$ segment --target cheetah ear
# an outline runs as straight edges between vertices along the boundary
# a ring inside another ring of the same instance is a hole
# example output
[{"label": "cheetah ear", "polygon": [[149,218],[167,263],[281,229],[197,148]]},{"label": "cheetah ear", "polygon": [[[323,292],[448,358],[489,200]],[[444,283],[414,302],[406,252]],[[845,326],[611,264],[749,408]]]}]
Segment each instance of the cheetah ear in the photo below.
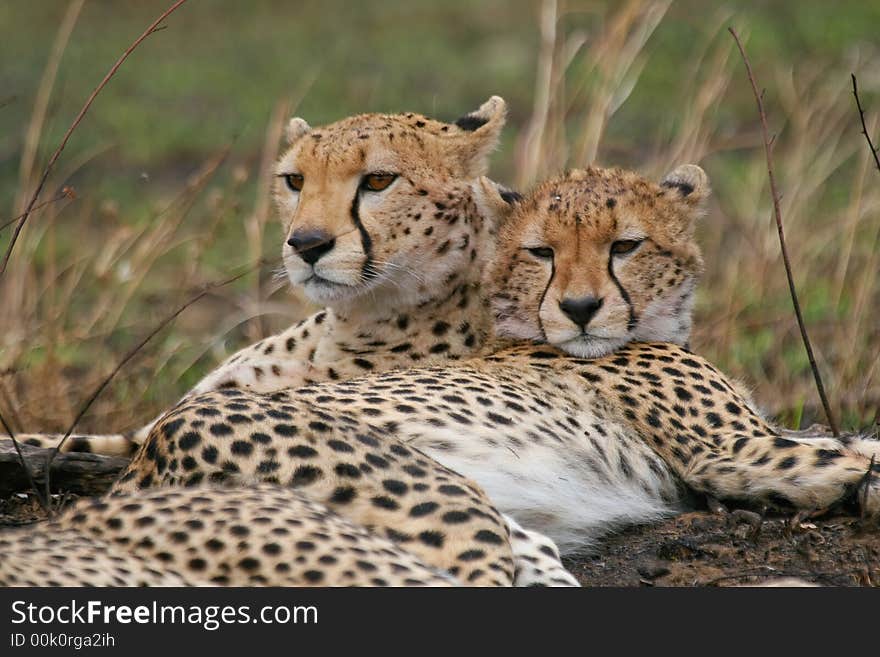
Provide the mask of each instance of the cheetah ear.
[{"label": "cheetah ear", "polygon": [[292,145],[296,141],[311,130],[310,125],[303,119],[298,117],[294,117],[288,123],[285,130],[285,135],[288,145]]},{"label": "cheetah ear", "polygon": [[686,164],[678,167],[666,175],[660,183],[661,187],[667,188],[669,194],[674,194],[683,199],[689,204],[700,205],[707,199],[711,191],[708,177],[702,168],[693,164]]},{"label": "cheetah ear", "polygon": [[497,183],[482,175],[472,186],[476,203],[481,216],[487,219],[488,233],[494,234],[497,230],[511,214],[514,208],[523,199],[520,194]]},{"label": "cheetah ear", "polygon": [[452,133],[454,148],[468,177],[480,177],[488,171],[488,157],[497,146],[506,118],[507,107],[505,102],[500,96],[492,96],[476,110],[461,117],[454,124],[458,129]]}]

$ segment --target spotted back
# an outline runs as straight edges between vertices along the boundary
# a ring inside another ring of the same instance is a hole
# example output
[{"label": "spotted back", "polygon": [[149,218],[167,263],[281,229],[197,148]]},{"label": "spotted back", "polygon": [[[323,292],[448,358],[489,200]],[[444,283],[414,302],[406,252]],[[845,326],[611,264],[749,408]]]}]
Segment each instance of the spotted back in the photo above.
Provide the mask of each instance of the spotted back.
[{"label": "spotted back", "polygon": [[251,483],[257,480],[291,486],[363,527],[400,545],[428,564],[443,569],[469,585],[512,585],[514,573],[508,526],[480,487],[391,435],[386,425],[374,424],[356,408],[334,410],[332,414],[296,401],[295,395],[285,392],[265,396],[231,389],[192,398],[162,419],[112,490],[116,493],[135,491],[159,485],[197,486],[207,482]]}]

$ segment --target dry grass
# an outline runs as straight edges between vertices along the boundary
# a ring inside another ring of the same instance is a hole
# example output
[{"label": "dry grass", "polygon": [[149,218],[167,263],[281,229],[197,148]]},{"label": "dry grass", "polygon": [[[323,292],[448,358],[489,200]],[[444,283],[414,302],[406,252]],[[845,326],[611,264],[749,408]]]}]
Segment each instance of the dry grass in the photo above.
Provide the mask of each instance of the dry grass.
[{"label": "dry grass", "polygon": [[[701,232],[708,269],[699,304],[693,347],[754,387],[758,399],[790,425],[822,417],[792,311],[774,227],[757,117],[743,128],[732,120],[728,106],[732,90],[748,84],[725,29],[732,17],[722,10],[709,17],[684,70],[680,107],[660,133],[625,139],[613,130],[615,119],[634,89],[651,51],[650,36],[665,17],[669,3],[630,0],[585,31],[577,7],[548,0],[542,4],[534,107],[519,133],[514,161],[515,180],[522,186],[567,167],[594,163],[626,165],[658,177],[678,163],[698,162],[707,170],[717,192]],[[35,211],[0,283],[0,408],[16,430],[64,430],[82,401],[132,344],[200,287],[261,258],[276,258],[280,233],[267,202],[268,177],[284,120],[295,103],[280,100],[266,130],[262,154],[254,161],[230,161],[228,148],[221,148],[181,185],[175,197],[155,198],[152,219],[136,225],[118,220],[127,211],[81,190],[75,202],[66,196]],[[802,61],[793,69],[756,62],[767,91],[771,127],[777,129],[774,156],[793,267],[819,364],[835,410],[845,427],[872,423],[880,406],[880,275],[880,173],[873,169],[848,87],[850,70],[859,75],[870,133],[879,134],[878,78],[866,72],[880,69],[877,52],[855,52],[845,66]],[[81,431],[133,427],[173,401],[235,347],[278,329],[307,312],[306,306],[286,291],[268,266],[242,283],[216,292],[188,310],[125,369],[84,420]],[[63,24],[44,76],[46,89],[35,104],[31,144],[36,144],[67,27]],[[87,166],[94,152],[60,162],[46,190],[59,189],[75,170]],[[26,198],[33,185],[32,174],[23,175],[18,198]],[[33,171],[32,146],[22,153],[22,172]],[[252,178],[260,190],[253,205],[245,201]]]}]

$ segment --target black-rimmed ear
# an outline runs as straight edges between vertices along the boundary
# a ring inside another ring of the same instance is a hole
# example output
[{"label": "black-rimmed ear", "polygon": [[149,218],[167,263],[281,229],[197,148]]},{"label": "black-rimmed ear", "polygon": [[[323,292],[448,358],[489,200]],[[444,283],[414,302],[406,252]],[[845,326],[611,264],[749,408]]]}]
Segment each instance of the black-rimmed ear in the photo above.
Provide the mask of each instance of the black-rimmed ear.
[{"label": "black-rimmed ear", "polygon": [[475,132],[488,125],[500,122],[502,128],[506,117],[506,102],[500,96],[492,96],[476,110],[461,117],[455,121],[455,125],[462,130],[468,132]]},{"label": "black-rimmed ear", "polygon": [[451,136],[453,146],[457,152],[466,175],[470,177],[480,177],[488,171],[488,158],[497,145],[506,120],[507,105],[500,96],[492,96],[476,110],[461,117],[453,124],[459,129],[452,132]]},{"label": "black-rimmed ear", "polygon": [[504,187],[503,185],[497,184],[499,195],[509,206],[514,206],[523,200],[523,195],[517,191]]},{"label": "black-rimmed ear", "polygon": [[511,214],[516,206],[522,198],[520,194],[497,183],[482,175],[472,186],[476,203],[481,216],[486,219],[489,234],[493,234]]},{"label": "black-rimmed ear", "polygon": [[690,203],[699,204],[707,198],[711,192],[708,177],[702,168],[693,164],[685,164],[676,168],[665,176],[660,184],[683,199]]},{"label": "black-rimmed ear", "polygon": [[285,129],[285,135],[288,145],[291,145],[311,130],[310,126],[304,119],[297,117],[293,117],[288,123]]}]

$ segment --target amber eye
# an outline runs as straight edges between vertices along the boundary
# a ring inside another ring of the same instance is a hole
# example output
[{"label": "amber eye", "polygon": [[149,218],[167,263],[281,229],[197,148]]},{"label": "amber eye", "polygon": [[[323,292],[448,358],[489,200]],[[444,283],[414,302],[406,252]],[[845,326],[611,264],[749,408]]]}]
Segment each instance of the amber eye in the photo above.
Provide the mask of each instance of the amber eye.
[{"label": "amber eye", "polygon": [[361,184],[361,188],[367,191],[377,192],[382,191],[389,187],[393,181],[397,178],[396,174],[381,172],[377,173],[372,173],[364,176]]},{"label": "amber eye", "polygon": [[553,249],[549,247],[536,247],[532,248],[528,248],[526,249],[529,253],[538,258],[543,259],[552,259],[554,255]]},{"label": "amber eye", "polygon": [[613,242],[610,250],[613,255],[624,255],[632,252],[641,244],[643,240],[621,240]]},{"label": "amber eye", "polygon": [[300,192],[302,189],[304,181],[303,175],[299,174],[282,174],[286,185],[291,191]]}]

